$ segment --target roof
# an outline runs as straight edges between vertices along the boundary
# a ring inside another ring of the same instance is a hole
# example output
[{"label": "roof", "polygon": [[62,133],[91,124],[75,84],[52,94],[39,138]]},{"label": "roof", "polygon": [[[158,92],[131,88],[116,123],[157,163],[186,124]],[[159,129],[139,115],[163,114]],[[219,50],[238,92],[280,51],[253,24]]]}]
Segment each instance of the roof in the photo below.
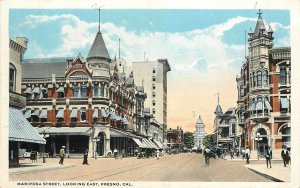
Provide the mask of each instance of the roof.
[{"label": "roof", "polygon": [[86,59],[88,60],[88,59],[93,57],[104,58],[110,60],[111,60],[105,44],[104,40],[102,36],[102,33],[99,31],[96,36],[91,48]]},{"label": "roof", "polygon": [[[52,77],[52,74],[55,74],[57,78],[58,77],[63,77],[65,76],[66,66],[66,61],[56,62],[47,61],[48,59],[43,60],[45,61],[40,61],[43,59],[30,59],[32,60],[27,60],[23,61],[22,66],[22,78],[43,78]],[[31,63],[26,63],[26,62],[30,62]],[[41,62],[45,62],[46,63],[41,63]]]},{"label": "roof", "polygon": [[196,123],[197,124],[203,124],[203,119],[202,121],[200,114],[199,117]]},{"label": "roof", "polygon": [[254,36],[258,36],[260,30],[262,29],[266,30],[263,19],[262,18],[260,13],[259,16],[257,20],[256,26],[254,32]]},{"label": "roof", "polygon": [[42,144],[46,144],[46,140],[43,138],[41,136],[32,126],[27,120],[19,109],[11,108],[10,106],[9,111],[9,140],[11,141],[37,143]]},{"label": "roof", "polygon": [[277,47],[270,49],[269,53],[273,53],[284,52],[290,52],[291,51],[291,47]]},{"label": "roof", "polygon": [[221,106],[218,104],[214,113],[217,115],[223,114]]}]

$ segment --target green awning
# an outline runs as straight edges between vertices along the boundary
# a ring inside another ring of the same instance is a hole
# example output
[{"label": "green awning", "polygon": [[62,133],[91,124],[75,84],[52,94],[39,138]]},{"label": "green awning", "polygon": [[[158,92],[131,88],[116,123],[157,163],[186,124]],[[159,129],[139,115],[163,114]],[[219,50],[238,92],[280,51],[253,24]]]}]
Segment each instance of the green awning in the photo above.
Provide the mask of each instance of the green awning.
[{"label": "green awning", "polygon": [[40,135],[25,118],[22,113],[19,109],[11,108],[10,106],[9,111],[9,140],[11,141],[26,142],[42,144],[46,144],[46,140],[40,136]]}]

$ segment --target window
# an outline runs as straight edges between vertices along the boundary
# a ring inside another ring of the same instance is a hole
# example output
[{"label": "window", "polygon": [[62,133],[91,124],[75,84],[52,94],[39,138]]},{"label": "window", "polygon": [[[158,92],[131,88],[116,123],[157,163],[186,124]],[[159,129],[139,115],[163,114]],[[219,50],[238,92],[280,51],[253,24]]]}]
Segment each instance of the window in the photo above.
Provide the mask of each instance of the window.
[{"label": "window", "polygon": [[254,73],[253,76],[253,87],[256,87],[257,79],[256,73]]},{"label": "window", "polygon": [[16,77],[16,68],[11,64],[10,63],[9,72],[9,91],[15,91],[16,88],[15,87],[16,83],[15,85]]},{"label": "window", "polygon": [[286,69],[285,68],[281,68],[280,71],[280,83],[281,85],[285,85],[286,83]]},{"label": "window", "polygon": [[81,86],[81,95],[80,95],[83,99],[83,97],[87,97],[87,87],[85,86]]},{"label": "window", "polygon": [[80,111],[80,120],[81,122],[85,122],[86,120],[86,108],[81,108]]},{"label": "window", "polygon": [[96,85],[95,83],[94,88],[94,96],[99,96],[99,88],[98,84]]},{"label": "window", "polygon": [[157,73],[156,72],[156,69],[154,67],[153,69],[153,74]]},{"label": "window", "polygon": [[78,86],[74,86],[73,89],[73,97],[78,97],[79,93],[79,89]]},{"label": "window", "polygon": [[242,84],[240,87],[240,97],[244,97],[244,89]]},{"label": "window", "polygon": [[100,96],[103,97],[104,97],[104,94],[105,86],[106,85],[102,84],[100,86]]},{"label": "window", "polygon": [[268,71],[264,71],[263,74],[263,86],[267,86],[268,84]]},{"label": "window", "polygon": [[152,79],[154,81],[156,81],[156,79],[154,75]]},{"label": "window", "polygon": [[259,71],[257,73],[257,86],[261,86],[262,84],[262,73],[263,72]]},{"label": "window", "polygon": [[253,79],[251,72],[250,74],[250,87],[254,86],[253,85],[253,83],[251,82],[253,82],[252,78]]}]

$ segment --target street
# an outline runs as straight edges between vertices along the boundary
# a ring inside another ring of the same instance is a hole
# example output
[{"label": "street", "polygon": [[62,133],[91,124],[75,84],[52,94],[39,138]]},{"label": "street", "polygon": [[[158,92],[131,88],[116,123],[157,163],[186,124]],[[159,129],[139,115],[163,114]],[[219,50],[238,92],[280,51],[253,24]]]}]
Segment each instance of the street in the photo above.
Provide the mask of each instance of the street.
[{"label": "street", "polygon": [[[82,159],[67,158],[64,163],[65,165],[74,164],[74,165],[67,168],[54,169],[35,172],[28,172],[20,174],[10,174],[10,180],[13,181],[35,180],[46,181],[58,181],[62,180],[73,181],[79,180],[86,181],[188,181],[211,182],[264,182],[271,181],[247,169],[244,165],[244,161],[240,161],[232,162],[221,159],[212,159],[209,167],[204,165],[204,159],[201,154],[191,153],[181,153],[183,154],[171,155],[165,155],[159,159],[153,158],[138,159],[134,158],[127,158],[119,159],[107,158],[89,159],[89,165],[82,165]],[[57,167],[62,167],[58,164],[59,158],[47,158],[47,163],[43,164],[40,158],[37,164],[46,166],[49,165],[57,165]],[[29,159],[25,159],[22,163],[29,163]],[[24,169],[29,167],[20,167]]]}]

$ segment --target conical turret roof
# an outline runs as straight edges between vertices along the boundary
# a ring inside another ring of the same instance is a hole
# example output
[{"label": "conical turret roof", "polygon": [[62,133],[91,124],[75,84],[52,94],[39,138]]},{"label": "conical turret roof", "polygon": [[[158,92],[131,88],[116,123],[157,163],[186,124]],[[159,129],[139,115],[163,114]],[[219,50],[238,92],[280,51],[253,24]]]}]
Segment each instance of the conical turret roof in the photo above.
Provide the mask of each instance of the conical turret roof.
[{"label": "conical turret roof", "polygon": [[254,36],[258,36],[259,35],[259,31],[263,29],[264,30],[266,30],[264,22],[262,18],[261,13],[259,13],[259,16],[257,20],[256,26],[254,32]]},{"label": "conical turret roof", "polygon": [[88,54],[87,59],[87,60],[91,58],[103,58],[109,60],[111,60],[108,52],[104,41],[102,35],[103,34],[99,31],[96,36],[91,48]]},{"label": "conical turret roof", "polygon": [[223,114],[221,106],[218,104],[216,108],[214,113],[217,115]]}]

